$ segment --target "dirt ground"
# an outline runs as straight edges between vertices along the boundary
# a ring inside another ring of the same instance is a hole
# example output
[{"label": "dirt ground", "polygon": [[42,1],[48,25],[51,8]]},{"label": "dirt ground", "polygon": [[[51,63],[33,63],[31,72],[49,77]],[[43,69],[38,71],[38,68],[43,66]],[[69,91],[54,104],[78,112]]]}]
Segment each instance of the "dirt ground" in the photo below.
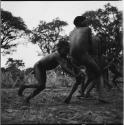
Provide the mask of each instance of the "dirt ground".
[{"label": "dirt ground", "polygon": [[[48,88],[42,92],[32,100],[29,106],[25,106],[24,101],[24,99],[18,96],[17,93],[18,89],[1,89],[1,120],[2,124],[24,124],[28,123],[35,124],[39,123],[44,124],[65,124],[69,123],[73,124],[94,123],[115,123],[113,124],[123,123],[123,92],[116,89],[112,89],[111,91],[105,93],[106,99],[110,100],[110,104],[100,104],[93,98],[86,99],[82,98],[80,99],[76,97],[76,92],[73,96],[71,100],[70,104],[65,104],[64,101],[70,91],[70,88],[64,88],[52,89]],[[27,89],[25,92],[26,97],[32,90],[32,89]]]}]

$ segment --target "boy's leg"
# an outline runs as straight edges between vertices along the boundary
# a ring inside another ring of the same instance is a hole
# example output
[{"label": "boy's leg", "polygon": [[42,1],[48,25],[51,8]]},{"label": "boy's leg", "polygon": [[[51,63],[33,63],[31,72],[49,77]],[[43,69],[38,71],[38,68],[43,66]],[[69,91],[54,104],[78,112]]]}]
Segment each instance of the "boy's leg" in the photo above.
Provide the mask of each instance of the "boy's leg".
[{"label": "boy's leg", "polygon": [[76,78],[76,82],[74,84],[70,93],[66,99],[65,102],[66,103],[68,104],[70,101],[74,92],[77,90],[78,86],[81,82],[82,76],[80,76]]},{"label": "boy's leg", "polygon": [[23,94],[22,94],[24,90],[24,89],[29,88],[37,88],[37,85],[21,85],[18,91],[18,95],[21,96],[23,96]]},{"label": "boy's leg", "polygon": [[26,98],[26,102],[29,102],[30,99],[34,97],[38,94],[43,90],[45,89],[46,85],[46,70],[42,69],[42,70],[37,67],[35,67],[35,76],[38,82],[38,83],[35,87],[36,89],[32,92],[34,93],[32,93]]},{"label": "boy's leg", "polygon": [[79,95],[76,96],[79,97],[84,97],[84,92],[82,91],[84,87],[86,78],[86,76],[82,77],[81,83],[79,89],[78,93],[79,91]]},{"label": "boy's leg", "polygon": [[[102,100],[103,103],[104,99],[103,93],[104,95],[103,91],[103,87],[102,83],[103,85],[102,72],[101,72],[99,67],[94,60],[90,55],[87,54],[83,56],[82,59],[82,63],[84,61],[86,67],[88,72],[88,80],[84,87],[83,92],[85,91],[85,90],[91,82],[93,83],[91,87],[91,89],[89,89],[88,94],[96,84],[97,87],[98,97],[99,102],[100,101]],[[98,79],[98,83],[97,81]]]},{"label": "boy's leg", "polygon": [[23,94],[22,94],[24,90],[26,87],[26,85],[21,85],[18,91],[18,95],[21,96],[23,96]]}]

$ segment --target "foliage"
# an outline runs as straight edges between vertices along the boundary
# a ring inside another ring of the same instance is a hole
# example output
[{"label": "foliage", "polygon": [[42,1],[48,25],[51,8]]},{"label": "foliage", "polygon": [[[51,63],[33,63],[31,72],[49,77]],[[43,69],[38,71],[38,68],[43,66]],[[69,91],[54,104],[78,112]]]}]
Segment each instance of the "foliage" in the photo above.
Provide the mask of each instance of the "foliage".
[{"label": "foliage", "polygon": [[58,18],[54,19],[50,22],[40,21],[40,24],[33,30],[31,36],[30,34],[30,39],[32,43],[37,43],[44,54],[48,53],[49,54],[55,50],[55,45],[57,41],[61,38],[63,38],[61,34],[62,30],[63,32],[63,27],[67,25],[68,24],[64,21],[62,21]]},{"label": "foliage", "polygon": [[[37,84],[37,80],[35,79],[34,74],[31,74],[32,68],[29,68],[25,70],[20,70],[15,68],[13,69],[9,69],[9,70],[6,68],[7,69],[3,68],[2,67],[1,74],[1,87],[4,88],[9,88],[18,87],[22,84]],[[49,71],[47,73],[47,78],[46,87],[50,88],[65,87],[69,87],[73,84],[74,80],[71,77],[60,74],[59,73],[58,71],[57,73],[53,70]]]},{"label": "foliage", "polygon": [[52,71],[47,71],[47,86],[52,88],[65,87],[71,87],[71,86],[74,82],[73,78],[66,75],[64,75],[59,71],[56,72],[55,70],[50,70]]},{"label": "foliage", "polygon": [[13,83],[14,83],[14,80],[12,78],[12,74],[9,72],[1,72],[1,87],[4,88],[11,88]]},{"label": "foliage", "polygon": [[111,54],[115,57],[119,55],[122,50],[122,12],[120,11],[115,7],[110,5],[110,3],[109,3],[105,5],[103,9],[99,9],[95,11],[89,11],[84,13],[83,15],[86,16],[87,20],[88,23],[93,30],[97,35],[101,36],[102,42],[102,54],[106,55]]},{"label": "foliage", "polygon": [[23,61],[21,60],[14,60],[13,58],[9,58],[6,63],[7,66],[6,71],[11,72],[12,76],[12,79],[15,80],[16,80],[19,76],[22,80],[24,76],[22,72],[19,68],[21,68],[25,66]]},{"label": "foliage", "polygon": [[1,49],[3,54],[10,54],[13,50],[14,52],[13,47],[16,47],[17,45],[17,43],[14,43],[14,39],[15,40],[23,36],[25,32],[26,33],[29,33],[29,31],[22,18],[21,17],[17,17],[13,16],[11,12],[3,10],[2,8],[1,11]]},{"label": "foliage", "polygon": [[25,70],[25,74],[27,75],[32,72],[30,71],[33,71],[33,68],[29,67],[31,68],[26,68]]},{"label": "foliage", "polygon": [[12,72],[8,71],[3,72],[2,70],[1,75],[1,87],[4,88],[10,88],[17,87],[24,82],[23,81],[21,74],[22,76],[22,71],[19,72],[18,70],[18,72],[15,76]]},{"label": "foliage", "polygon": [[13,67],[17,68],[20,68],[25,66],[24,62],[22,61],[24,60],[15,60],[12,58],[8,58],[7,63],[6,61],[6,65],[9,67],[6,69],[11,68],[15,68]]},{"label": "foliage", "polygon": [[[105,65],[108,67],[105,72],[105,74],[106,74],[108,74],[109,69],[114,75],[116,80],[117,78],[122,76],[122,73],[117,69],[119,69],[118,66],[122,68],[123,48],[123,42],[122,35],[123,37],[122,20],[122,12],[120,11],[115,7],[110,5],[110,3],[107,4],[103,6],[105,7],[102,10],[101,8],[95,11],[88,11],[83,14],[83,16],[86,16],[87,22],[87,23],[92,30],[93,30],[93,34],[97,36],[101,39],[101,41],[98,46],[99,46],[98,49],[100,50],[98,50],[102,63],[101,67],[103,68],[103,65]],[[106,75],[106,79],[108,80],[108,79],[107,75]]]}]

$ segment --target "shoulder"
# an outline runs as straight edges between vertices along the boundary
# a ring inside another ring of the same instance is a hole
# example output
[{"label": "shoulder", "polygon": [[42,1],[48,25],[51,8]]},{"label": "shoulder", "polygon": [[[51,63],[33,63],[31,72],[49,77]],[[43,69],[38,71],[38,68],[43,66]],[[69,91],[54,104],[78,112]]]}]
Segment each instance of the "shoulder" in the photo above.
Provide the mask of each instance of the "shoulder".
[{"label": "shoulder", "polygon": [[81,30],[90,34],[91,34],[92,30],[91,32],[91,28],[87,27],[81,27],[82,29]]},{"label": "shoulder", "polygon": [[78,28],[75,27],[69,34],[69,36],[73,36],[72,35],[76,30]]},{"label": "shoulder", "polygon": [[60,55],[58,52],[54,52],[53,54],[52,52],[52,57],[56,59],[57,59],[61,56]]},{"label": "shoulder", "polygon": [[91,32],[91,28],[87,26],[83,27],[79,27],[85,30],[90,30]]}]

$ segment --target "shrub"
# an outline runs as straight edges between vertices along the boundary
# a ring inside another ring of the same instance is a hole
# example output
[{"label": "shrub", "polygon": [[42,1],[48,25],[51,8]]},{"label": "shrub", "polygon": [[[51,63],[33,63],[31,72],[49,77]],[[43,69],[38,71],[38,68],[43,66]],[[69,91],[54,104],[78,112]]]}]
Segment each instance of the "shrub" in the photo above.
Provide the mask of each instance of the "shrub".
[{"label": "shrub", "polygon": [[[34,75],[29,72],[30,73],[27,73],[21,72],[20,75],[17,76],[16,79],[13,79],[12,73],[9,71],[5,72],[2,72],[1,75],[2,79],[1,77],[2,82],[1,87],[4,88],[13,88],[18,87],[23,84],[37,84],[37,80],[35,79]],[[46,86],[51,88],[64,87],[69,87],[74,83],[74,79],[73,79],[70,77],[69,76],[55,73],[55,71],[53,70],[49,71],[47,71],[47,77]]]},{"label": "shrub", "polygon": [[12,76],[11,72],[4,72],[6,73],[1,73],[1,87],[4,88],[11,88],[14,82],[13,78],[12,80]]}]

